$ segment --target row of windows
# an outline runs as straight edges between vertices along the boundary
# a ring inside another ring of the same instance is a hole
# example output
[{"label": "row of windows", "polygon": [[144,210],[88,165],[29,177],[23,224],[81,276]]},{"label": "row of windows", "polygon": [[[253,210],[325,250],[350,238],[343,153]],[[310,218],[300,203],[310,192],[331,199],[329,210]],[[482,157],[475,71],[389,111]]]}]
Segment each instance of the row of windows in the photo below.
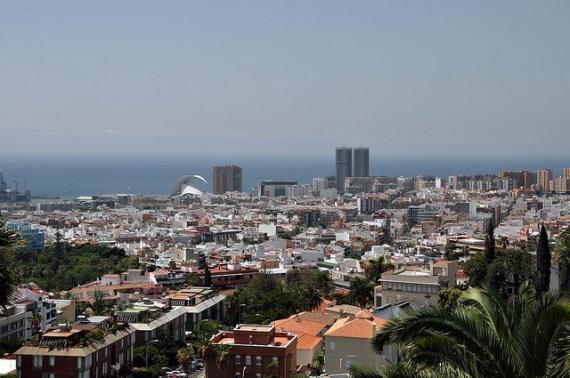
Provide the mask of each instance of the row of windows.
[{"label": "row of windows", "polygon": [[15,330],[15,329],[24,327],[24,321],[25,320],[21,319],[17,321],[15,321],[7,325],[0,327],[0,333],[6,333],[9,331]]},{"label": "row of windows", "polygon": [[242,280],[246,278],[252,279],[253,277],[253,275],[247,275],[249,276],[243,275],[235,275],[231,276],[225,276],[213,277],[213,280],[216,281],[226,281],[230,280],[233,281]]},{"label": "row of windows", "polygon": [[[252,361],[252,356],[248,355],[246,356],[245,357],[245,364],[246,366],[251,365]],[[262,364],[262,357],[260,356],[255,356],[255,362],[256,366],[261,366]],[[240,365],[242,360],[241,355],[235,355],[235,363],[236,365]],[[277,361],[278,359],[277,357],[273,357],[273,361]]]},{"label": "row of windows", "polygon": [[[240,372],[235,372],[235,376],[236,378],[240,378],[242,373]],[[260,373],[256,373],[255,378],[262,378],[262,374]]]},{"label": "row of windows", "polygon": [[434,286],[430,286],[413,284],[391,283],[383,283],[382,287],[385,290],[404,291],[408,292],[429,293],[437,293],[438,289]]}]

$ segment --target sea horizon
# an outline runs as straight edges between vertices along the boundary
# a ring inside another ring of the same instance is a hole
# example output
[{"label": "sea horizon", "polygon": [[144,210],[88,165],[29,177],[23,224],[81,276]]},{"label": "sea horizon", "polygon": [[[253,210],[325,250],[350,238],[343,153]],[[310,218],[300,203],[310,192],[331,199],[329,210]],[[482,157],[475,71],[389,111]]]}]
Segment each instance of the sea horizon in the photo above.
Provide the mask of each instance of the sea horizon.
[{"label": "sea horizon", "polygon": [[[71,199],[83,195],[95,195],[125,193],[132,194],[167,194],[175,180],[180,176],[195,174],[203,176],[208,182],[206,189],[210,192],[212,184],[212,169],[214,165],[235,164],[243,167],[243,190],[248,193],[262,179],[296,180],[301,184],[310,184],[313,177],[330,176],[335,174],[334,158],[273,158],[263,159],[241,158],[231,158],[137,157],[45,157],[21,157],[7,156],[0,158],[0,170],[9,188],[13,188],[13,182],[17,181],[19,190],[23,190],[25,183],[34,196],[57,196],[63,199]],[[503,170],[524,170],[535,171],[540,168],[549,168],[553,170],[554,176],[558,176],[562,168],[570,165],[570,159],[554,158],[490,158],[484,159],[466,158],[383,158],[370,160],[370,175],[375,176],[404,176],[431,175],[445,178],[452,175],[498,174]]]}]

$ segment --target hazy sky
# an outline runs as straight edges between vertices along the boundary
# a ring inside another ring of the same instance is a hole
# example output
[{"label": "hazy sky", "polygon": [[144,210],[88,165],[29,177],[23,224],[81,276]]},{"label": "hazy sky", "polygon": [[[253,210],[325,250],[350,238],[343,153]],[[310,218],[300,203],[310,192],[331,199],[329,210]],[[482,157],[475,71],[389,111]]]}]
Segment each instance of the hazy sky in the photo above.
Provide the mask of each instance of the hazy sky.
[{"label": "hazy sky", "polygon": [[374,156],[568,156],[570,133],[570,1],[226,1],[41,1],[0,1],[0,154],[182,154],[208,156],[330,156],[335,145],[369,145]]}]

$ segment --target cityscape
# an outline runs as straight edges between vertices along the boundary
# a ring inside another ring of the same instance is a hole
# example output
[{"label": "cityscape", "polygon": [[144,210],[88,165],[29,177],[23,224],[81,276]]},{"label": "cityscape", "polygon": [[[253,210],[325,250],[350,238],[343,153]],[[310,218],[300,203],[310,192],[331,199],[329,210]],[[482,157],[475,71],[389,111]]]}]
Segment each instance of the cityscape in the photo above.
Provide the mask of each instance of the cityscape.
[{"label": "cityscape", "polygon": [[[171,191],[162,195],[85,195],[72,200],[34,198],[28,189],[23,193],[1,181],[0,209],[6,229],[24,243],[13,268],[20,278],[14,299],[3,310],[0,339],[22,346],[14,351],[20,376],[32,377],[44,371],[62,377],[78,354],[84,356],[73,375],[85,373],[97,376],[114,369],[119,376],[127,371],[150,375],[203,374],[210,377],[261,376],[348,376],[354,363],[378,370],[398,363],[403,356],[396,346],[372,347],[381,328],[397,317],[428,306],[458,306],[457,295],[471,287],[490,284],[505,296],[518,295],[521,282],[536,280],[532,261],[547,229],[548,243],[565,242],[570,235],[570,166],[557,175],[550,169],[499,172],[495,175],[423,176],[370,176],[369,147],[337,147],[334,152],[334,175],[313,178],[309,184],[290,180],[261,179],[250,193],[243,192],[243,168],[232,164],[212,167],[212,193],[205,190],[207,178],[187,172],[173,183]],[[559,261],[549,267],[548,289],[567,290],[566,268]],[[490,263],[485,262],[490,234],[498,253]],[[225,353],[226,363],[219,364],[220,353]],[[85,342],[87,337],[99,338],[97,343]],[[180,364],[179,370],[160,365]],[[205,347],[217,352],[197,352]],[[95,266],[83,265],[95,260]],[[511,261],[520,259],[522,266]]]},{"label": "cityscape", "polygon": [[557,378],[570,377],[570,128],[568,124],[570,3],[424,2],[285,2],[123,2],[1,3],[0,42],[5,53],[0,68],[0,377],[13,378]]}]

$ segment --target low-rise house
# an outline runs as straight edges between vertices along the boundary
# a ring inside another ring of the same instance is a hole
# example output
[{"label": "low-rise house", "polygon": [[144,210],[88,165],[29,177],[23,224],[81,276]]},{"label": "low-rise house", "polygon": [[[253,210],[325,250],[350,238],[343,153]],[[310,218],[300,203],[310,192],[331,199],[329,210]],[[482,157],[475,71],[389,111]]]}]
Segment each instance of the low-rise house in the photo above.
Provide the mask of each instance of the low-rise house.
[{"label": "low-rise house", "polygon": [[353,317],[345,317],[338,320],[334,323],[324,335],[325,343],[325,369],[328,374],[347,374],[350,367],[356,363],[375,368],[381,368],[391,362],[396,362],[398,356],[392,347],[385,347],[382,353],[376,353],[371,347],[371,340],[388,321],[375,317],[369,312],[363,309]]}]

